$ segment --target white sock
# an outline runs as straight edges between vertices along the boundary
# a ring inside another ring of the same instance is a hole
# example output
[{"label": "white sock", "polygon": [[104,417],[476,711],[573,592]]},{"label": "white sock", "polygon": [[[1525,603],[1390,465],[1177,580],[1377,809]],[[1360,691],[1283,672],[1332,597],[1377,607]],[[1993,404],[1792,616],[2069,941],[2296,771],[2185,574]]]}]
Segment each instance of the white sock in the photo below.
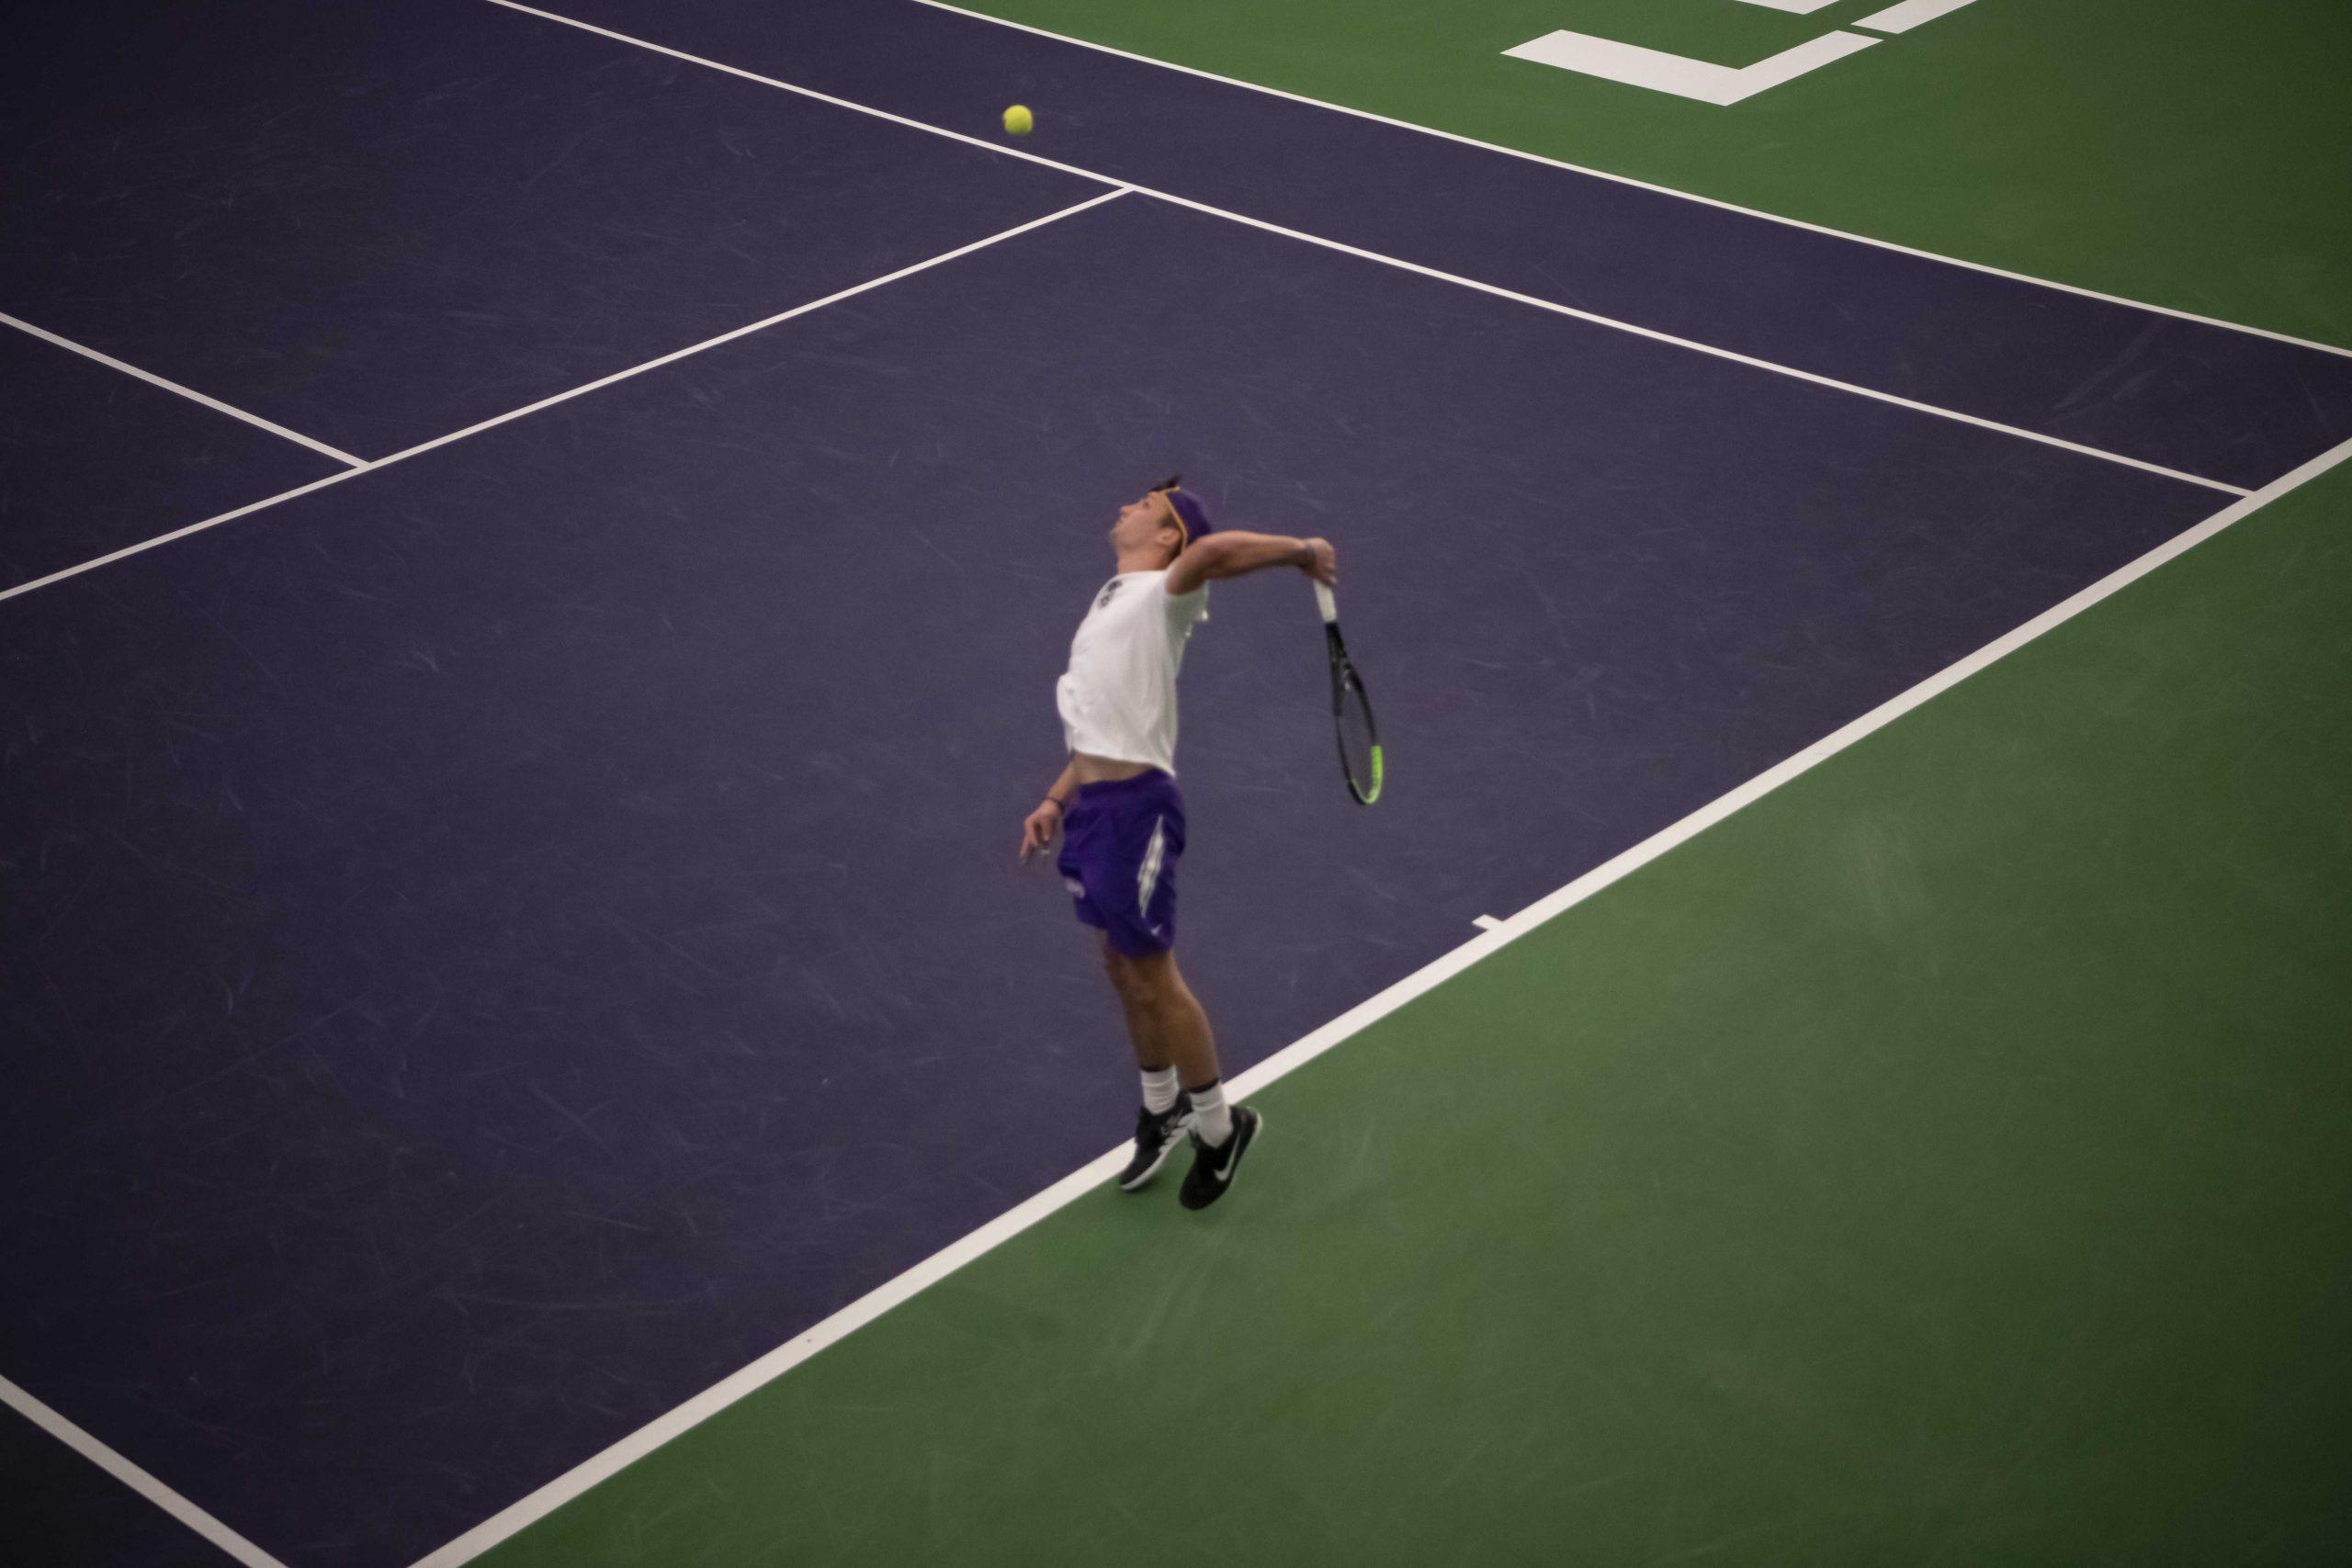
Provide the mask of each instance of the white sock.
[{"label": "white sock", "polygon": [[1224,1096],[1220,1080],[1213,1080],[1208,1086],[1185,1090],[1195,1115],[1195,1130],[1204,1142],[1211,1146],[1219,1146],[1231,1136],[1233,1128],[1231,1114]]},{"label": "white sock", "polygon": [[1179,1085],[1177,1071],[1171,1066],[1155,1071],[1144,1070],[1140,1075],[1145,1110],[1155,1115],[1164,1113],[1176,1104],[1179,1095]]}]

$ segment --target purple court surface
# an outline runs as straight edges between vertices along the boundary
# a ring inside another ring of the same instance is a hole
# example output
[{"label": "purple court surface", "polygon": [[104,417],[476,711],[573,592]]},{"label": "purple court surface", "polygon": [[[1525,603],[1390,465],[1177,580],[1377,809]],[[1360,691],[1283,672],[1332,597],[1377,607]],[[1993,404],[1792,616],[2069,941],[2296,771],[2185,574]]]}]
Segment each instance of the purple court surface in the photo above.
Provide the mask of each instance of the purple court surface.
[{"label": "purple court surface", "polygon": [[1035,151],[1107,175],[1637,325],[2247,488],[2260,485],[2352,435],[2352,358],[1908,255],[1067,44],[924,6],[830,0],[762,8],[729,0],[584,0],[552,9],[612,30],[968,133],[989,131],[1007,96],[1055,106]]},{"label": "purple court surface", "polygon": [[[1258,1060],[1544,895],[2231,502],[2228,492],[1658,343],[1132,193],[924,272],[0,604],[0,1015],[13,1090],[0,1105],[0,1371],[289,1564],[410,1562],[1095,1156],[1124,1134],[1133,1090],[1114,1017],[1057,879],[1013,867],[1018,820],[1060,762],[1051,689],[1121,500],[1181,468],[1227,523],[1337,540],[1351,638],[1382,715],[1390,787],[1374,812],[1349,803],[1330,759],[1319,628],[1295,580],[1220,586],[1186,671],[1184,954],[1237,1068]],[[1080,201],[1105,187],[492,6],[445,0],[408,8],[239,6],[136,19],[153,72],[58,125],[36,155],[63,197],[17,210],[42,243],[0,267],[0,308],[366,456],[380,456]],[[1075,123],[1057,157],[1315,233],[2242,486],[2352,433],[2352,374],[2328,356],[1747,219],[903,6],[599,5],[596,21],[917,117],[977,127],[964,75],[1050,84]],[[334,470],[332,462],[170,397],[136,468],[113,455],[104,387],[58,398],[55,442],[128,533],[40,534],[28,563],[145,536]],[[1150,133],[1134,100],[1229,94],[1216,132]],[[1437,159],[1395,180],[1444,200],[1373,200],[1361,163]],[[233,128],[168,61],[189,50],[236,92]],[[40,344],[62,389],[111,372]],[[105,125],[157,117],[106,152]]]},{"label": "purple court surface", "polygon": [[1099,185],[635,50],[476,0],[412,0],[399,6],[240,0],[231,8],[94,5],[55,50],[20,51],[0,78],[16,94],[4,120],[14,186],[41,193],[9,206],[10,244],[0,251],[0,310],[366,458],[387,455],[1086,198]]}]

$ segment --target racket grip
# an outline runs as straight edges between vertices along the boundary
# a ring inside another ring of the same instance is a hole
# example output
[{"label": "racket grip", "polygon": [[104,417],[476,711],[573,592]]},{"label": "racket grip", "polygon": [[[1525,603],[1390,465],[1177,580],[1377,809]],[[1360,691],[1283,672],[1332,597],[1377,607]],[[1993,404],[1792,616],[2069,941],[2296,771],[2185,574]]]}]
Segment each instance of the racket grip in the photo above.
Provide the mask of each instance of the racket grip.
[{"label": "racket grip", "polygon": [[1328,586],[1318,581],[1313,585],[1321,618],[1327,626],[1336,624],[1336,604],[1333,591]]}]

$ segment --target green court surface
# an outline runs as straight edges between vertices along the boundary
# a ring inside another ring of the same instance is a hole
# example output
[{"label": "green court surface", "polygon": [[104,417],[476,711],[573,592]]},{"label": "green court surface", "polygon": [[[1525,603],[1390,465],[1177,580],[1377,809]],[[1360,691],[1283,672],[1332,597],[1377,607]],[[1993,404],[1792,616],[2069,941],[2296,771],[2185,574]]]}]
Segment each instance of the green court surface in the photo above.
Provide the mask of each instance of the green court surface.
[{"label": "green court surface", "polygon": [[1728,66],[1745,66],[1882,11],[1887,0],[1841,0],[1806,16],[1727,0],[1175,0],[1112,7],[1094,0],[978,0],[963,7],[1203,70],[1889,242],[2325,343],[2352,345],[2352,162],[2343,79],[2352,58],[2352,8],[2336,0],[2271,0],[2264,5],[2149,5],[2130,0],[1978,0],[1836,63],[1725,107],[1505,57],[1501,51],[1560,28]]},{"label": "green court surface", "polygon": [[1236,1195],[1206,1213],[1096,1190],[520,1534],[484,1560],[498,1564],[1196,1562],[2320,1562],[2350,1555],[2352,1158],[2342,1132],[2352,1072],[2352,466],[2276,502],[1434,989],[1257,1097],[1270,1129]]}]

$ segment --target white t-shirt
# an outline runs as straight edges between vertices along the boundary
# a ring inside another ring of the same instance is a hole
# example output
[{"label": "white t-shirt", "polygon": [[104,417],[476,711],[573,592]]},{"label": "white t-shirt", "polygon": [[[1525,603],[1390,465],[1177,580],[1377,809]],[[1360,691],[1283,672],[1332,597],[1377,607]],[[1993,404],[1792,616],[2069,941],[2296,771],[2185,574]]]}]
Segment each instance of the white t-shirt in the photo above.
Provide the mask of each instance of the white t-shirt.
[{"label": "white t-shirt", "polygon": [[1166,570],[1117,574],[1101,590],[1073,638],[1069,667],[1057,684],[1057,697],[1069,750],[1112,760],[1145,763],[1172,773],[1177,732],[1176,682],[1184,649],[1195,624],[1206,618],[1206,584],[1187,594],[1172,595],[1165,591]]}]

